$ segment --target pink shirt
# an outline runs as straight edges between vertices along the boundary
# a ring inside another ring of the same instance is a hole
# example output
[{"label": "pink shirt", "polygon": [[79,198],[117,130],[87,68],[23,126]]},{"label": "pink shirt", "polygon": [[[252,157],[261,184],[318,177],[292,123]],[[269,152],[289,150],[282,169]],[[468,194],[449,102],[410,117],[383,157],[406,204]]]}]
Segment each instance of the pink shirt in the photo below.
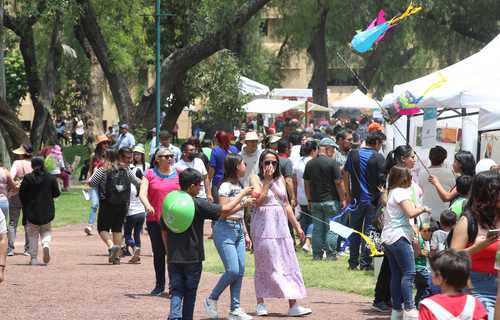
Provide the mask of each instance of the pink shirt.
[{"label": "pink shirt", "polygon": [[13,180],[16,180],[16,178],[22,178],[26,175],[32,172],[31,161],[29,160],[15,160],[12,165],[10,172],[11,176]]},{"label": "pink shirt", "polygon": [[153,214],[148,214],[146,219],[149,223],[149,221],[160,221],[163,209],[163,201],[166,195],[172,191],[180,189],[179,180],[176,169],[169,176],[163,175],[153,168],[146,170],[145,175],[146,179],[149,181],[148,192],[148,199],[156,212]]}]

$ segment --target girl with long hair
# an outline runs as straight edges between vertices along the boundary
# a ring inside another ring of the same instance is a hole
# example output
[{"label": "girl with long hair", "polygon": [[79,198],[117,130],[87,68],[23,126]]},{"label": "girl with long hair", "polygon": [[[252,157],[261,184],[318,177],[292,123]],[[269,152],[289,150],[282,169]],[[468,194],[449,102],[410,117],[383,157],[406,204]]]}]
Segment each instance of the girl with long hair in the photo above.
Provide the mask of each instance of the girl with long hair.
[{"label": "girl with long hair", "polygon": [[[244,207],[250,205],[255,201],[251,198],[247,197],[231,211],[231,214],[224,219],[219,219],[215,224],[213,230],[213,240],[218,252],[225,267],[225,272],[219,280],[209,296],[204,302],[207,313],[210,317],[217,317],[217,301],[224,290],[229,286],[231,299],[229,318],[247,320],[252,319],[252,317],[245,313],[240,306],[240,294],[245,268],[245,248],[251,248],[251,241],[246,229],[244,221]],[[239,154],[229,154],[224,161],[224,179],[219,189],[219,204],[224,205],[235,199],[244,189],[239,180],[245,175],[246,165],[242,158]]]},{"label": "girl with long hair", "polygon": [[295,252],[294,241],[291,236],[288,226],[289,221],[303,242],[305,238],[304,232],[296,219],[287,197],[285,182],[280,172],[278,155],[274,151],[264,150],[259,159],[259,174],[251,177],[250,182],[254,189],[256,197],[256,207],[251,220],[251,229],[255,262],[255,286],[257,301],[256,312],[258,316],[268,315],[268,311],[264,303],[264,298],[281,298],[288,299],[289,305],[288,316],[300,316],[310,314],[312,309],[301,307],[296,300],[306,297],[306,291]]},{"label": "girl with long hair", "polygon": [[421,214],[431,210],[425,207],[416,206],[412,198],[411,185],[412,187],[412,176],[409,168],[397,165],[390,168],[388,179],[388,185],[385,197],[386,205],[383,217],[383,229],[381,234],[381,238],[389,264],[391,273],[391,280],[390,285],[391,289],[392,311],[391,319],[399,319],[404,317],[404,319],[418,319],[418,312],[415,307],[412,295],[413,285],[415,274],[415,260],[412,247],[412,243],[415,238],[415,232],[409,220],[415,218]]},{"label": "girl with long hair", "polygon": [[[460,151],[455,154],[453,166],[453,172],[456,176],[467,175],[473,177],[475,174],[475,170],[476,162],[474,157],[472,153],[468,151]],[[443,186],[440,180],[436,176],[432,175],[429,178],[429,182],[435,187],[437,192],[439,196],[443,202],[449,202],[454,200],[460,196],[456,189],[456,186],[450,190],[446,190]]]},{"label": "girl with long hair", "polygon": [[471,283],[472,281],[472,294],[481,300],[488,312],[488,319],[493,319],[495,307],[496,293],[498,282],[497,272],[494,267],[496,254],[499,242],[498,238],[499,232],[489,232],[489,230],[500,229],[500,176],[498,172],[492,171],[487,171],[478,174],[473,178],[469,200],[465,207],[464,211],[453,231],[451,247],[456,250],[462,250],[466,251],[470,254],[472,262]]}]

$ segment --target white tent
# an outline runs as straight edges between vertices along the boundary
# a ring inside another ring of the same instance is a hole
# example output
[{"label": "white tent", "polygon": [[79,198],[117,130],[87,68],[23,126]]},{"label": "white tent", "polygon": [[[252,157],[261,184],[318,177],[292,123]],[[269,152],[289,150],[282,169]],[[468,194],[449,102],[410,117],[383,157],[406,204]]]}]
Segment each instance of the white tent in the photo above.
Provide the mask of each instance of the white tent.
[{"label": "white tent", "polygon": [[353,108],[360,109],[365,108],[374,109],[378,109],[379,107],[378,103],[373,99],[370,98],[358,89],[356,89],[352,94],[347,97],[340,100],[334,102],[331,106],[339,108]]},{"label": "white tent", "polygon": [[[296,101],[276,99],[256,99],[244,105],[243,108],[247,113],[275,114],[279,114],[291,110],[296,110],[300,111],[305,112],[306,106],[306,101]],[[313,103],[307,102],[307,107],[308,111],[318,111],[327,112],[332,111],[328,108]]]},{"label": "white tent", "polygon": [[267,95],[270,91],[269,87],[263,84],[257,82],[246,77],[242,76],[240,76],[239,83],[239,89],[241,93],[249,95],[259,96],[263,96]]}]

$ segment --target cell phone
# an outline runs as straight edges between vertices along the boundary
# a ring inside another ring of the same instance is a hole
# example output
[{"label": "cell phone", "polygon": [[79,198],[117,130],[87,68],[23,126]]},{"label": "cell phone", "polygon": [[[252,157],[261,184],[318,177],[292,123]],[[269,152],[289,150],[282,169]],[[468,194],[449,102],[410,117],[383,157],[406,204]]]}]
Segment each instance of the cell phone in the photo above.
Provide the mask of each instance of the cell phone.
[{"label": "cell phone", "polygon": [[496,237],[500,236],[500,229],[492,229],[488,230],[487,234],[487,238],[488,238],[496,236],[498,236]]}]

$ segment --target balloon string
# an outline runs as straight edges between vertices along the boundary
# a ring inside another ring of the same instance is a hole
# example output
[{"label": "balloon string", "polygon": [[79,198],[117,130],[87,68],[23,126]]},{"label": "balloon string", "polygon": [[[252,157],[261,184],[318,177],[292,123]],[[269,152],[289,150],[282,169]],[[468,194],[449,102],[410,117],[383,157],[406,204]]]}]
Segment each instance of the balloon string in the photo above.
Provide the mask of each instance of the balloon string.
[{"label": "balloon string", "polygon": [[[347,63],[341,54],[337,51],[336,52],[337,56],[339,57],[344,64],[349,70],[366,92],[368,92],[369,91],[367,87],[357,74]],[[376,102],[380,109],[383,114],[390,120],[390,116],[387,111],[380,103],[377,99],[372,99]],[[414,153],[417,159],[421,164],[424,169],[428,174],[430,177],[431,173],[423,161],[415,151]],[[394,122],[392,125],[408,145],[409,145],[409,141],[408,139],[402,132]]]}]

